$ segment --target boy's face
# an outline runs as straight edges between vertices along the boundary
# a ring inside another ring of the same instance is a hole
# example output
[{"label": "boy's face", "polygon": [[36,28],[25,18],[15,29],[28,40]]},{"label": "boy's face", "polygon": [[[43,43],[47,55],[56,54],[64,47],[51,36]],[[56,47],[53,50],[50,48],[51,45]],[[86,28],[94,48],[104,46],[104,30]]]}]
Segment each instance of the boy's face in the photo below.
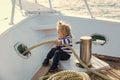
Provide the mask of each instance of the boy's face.
[{"label": "boy's face", "polygon": [[64,38],[65,36],[59,28],[57,31],[59,38]]}]

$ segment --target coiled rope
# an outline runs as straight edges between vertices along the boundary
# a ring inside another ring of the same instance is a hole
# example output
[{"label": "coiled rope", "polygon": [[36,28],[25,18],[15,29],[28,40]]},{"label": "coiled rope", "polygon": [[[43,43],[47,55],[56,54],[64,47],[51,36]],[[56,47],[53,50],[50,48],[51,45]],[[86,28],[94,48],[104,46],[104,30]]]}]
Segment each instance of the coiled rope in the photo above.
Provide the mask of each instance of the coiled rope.
[{"label": "coiled rope", "polygon": [[[50,76],[42,77],[38,79],[41,80],[46,80],[44,79],[51,80],[91,80],[89,76],[87,76],[89,75],[84,72],[76,72],[72,70],[64,70],[66,71],[61,71]],[[47,78],[48,77],[50,78]]]},{"label": "coiled rope", "polygon": [[[98,72],[91,69],[84,63],[82,61],[76,53],[74,49],[68,45],[66,43],[65,46],[69,48],[70,49],[72,49],[70,50],[74,53],[73,54],[82,66],[87,69],[87,71],[91,72],[97,75],[106,80],[113,80],[108,77]],[[29,51],[30,51],[35,48],[42,45],[46,44],[55,43],[57,41],[55,40],[51,40],[47,41],[41,42],[39,44],[35,45],[30,48],[29,48],[24,52],[22,53],[25,54]],[[64,75],[65,76],[60,76],[62,77],[66,76]],[[54,73],[53,77],[55,75]],[[59,72],[58,74],[60,74]],[[56,74],[57,74],[57,73],[56,72]],[[61,78],[61,80],[62,80],[62,79]]]}]

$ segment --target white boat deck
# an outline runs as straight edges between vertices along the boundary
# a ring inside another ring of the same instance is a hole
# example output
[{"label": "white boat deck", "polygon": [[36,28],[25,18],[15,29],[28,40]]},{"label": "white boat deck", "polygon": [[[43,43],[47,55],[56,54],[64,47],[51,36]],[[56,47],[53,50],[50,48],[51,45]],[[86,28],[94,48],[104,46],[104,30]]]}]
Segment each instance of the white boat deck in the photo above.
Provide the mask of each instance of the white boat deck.
[{"label": "white boat deck", "polygon": [[[60,61],[59,65],[60,63],[60,68],[62,68],[64,70],[68,70],[81,71],[86,72],[88,71],[84,68],[77,66],[76,67],[76,63],[78,63],[77,59],[73,56],[68,60],[66,61]],[[91,61],[91,65],[93,66],[89,67],[94,70],[101,70],[110,69],[110,68],[109,64],[99,59],[94,56],[92,56]]]}]

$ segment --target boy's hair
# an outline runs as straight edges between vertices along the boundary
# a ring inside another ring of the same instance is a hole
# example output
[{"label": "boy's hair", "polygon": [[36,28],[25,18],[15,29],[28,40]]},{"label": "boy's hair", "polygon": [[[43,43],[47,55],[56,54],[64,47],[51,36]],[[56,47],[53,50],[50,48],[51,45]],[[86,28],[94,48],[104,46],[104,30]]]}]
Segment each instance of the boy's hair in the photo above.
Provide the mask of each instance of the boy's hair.
[{"label": "boy's hair", "polygon": [[70,25],[65,23],[61,21],[58,21],[57,24],[57,31],[58,29],[62,31],[61,32],[66,36],[68,35],[68,36],[72,37],[71,32],[71,26]]}]

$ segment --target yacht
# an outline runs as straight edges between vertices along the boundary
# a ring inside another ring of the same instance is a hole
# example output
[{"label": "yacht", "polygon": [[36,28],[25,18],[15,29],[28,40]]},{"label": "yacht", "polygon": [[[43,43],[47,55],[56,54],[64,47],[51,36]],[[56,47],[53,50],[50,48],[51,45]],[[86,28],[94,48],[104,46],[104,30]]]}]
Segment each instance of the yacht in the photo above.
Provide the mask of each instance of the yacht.
[{"label": "yacht", "polygon": [[[39,71],[46,56],[48,52],[51,48],[55,46],[53,43],[49,43],[42,45],[41,44],[42,42],[53,41],[57,39],[56,24],[60,20],[70,24],[71,26],[72,33],[73,37],[73,48],[74,50],[80,58],[81,60],[84,56],[84,58],[91,59],[87,62],[91,63],[92,67],[88,67],[94,71],[95,71],[107,76],[112,80],[120,80],[120,51],[119,46],[120,48],[120,42],[119,44],[120,39],[118,35],[120,34],[120,24],[119,20],[117,21],[108,20],[102,19],[98,19],[93,15],[87,2],[87,0],[81,0],[84,2],[89,14],[90,14],[90,17],[85,17],[66,15],[57,10],[54,9],[52,3],[53,5],[52,0],[48,0],[46,4],[49,4],[48,7],[41,5],[40,0],[32,0],[10,0],[12,1],[8,4],[12,6],[8,8],[10,9],[9,17],[4,17],[0,22],[1,27],[0,28],[0,50],[1,48],[0,57],[0,80],[39,80],[41,76]],[[72,54],[72,58],[70,60],[66,61],[60,61],[59,67],[64,71],[67,70],[72,70],[76,72],[84,72],[88,73],[87,69],[82,67],[76,66],[77,62],[79,62],[74,54]],[[91,72],[89,75],[91,79],[92,80],[101,80],[101,77]],[[86,42],[89,44],[84,44],[80,43],[86,41],[86,37],[90,39]],[[29,50],[25,56],[24,52],[28,50]],[[86,53],[88,55],[82,55]],[[7,6],[9,5],[4,5]],[[83,47],[85,48],[80,48]]]}]

